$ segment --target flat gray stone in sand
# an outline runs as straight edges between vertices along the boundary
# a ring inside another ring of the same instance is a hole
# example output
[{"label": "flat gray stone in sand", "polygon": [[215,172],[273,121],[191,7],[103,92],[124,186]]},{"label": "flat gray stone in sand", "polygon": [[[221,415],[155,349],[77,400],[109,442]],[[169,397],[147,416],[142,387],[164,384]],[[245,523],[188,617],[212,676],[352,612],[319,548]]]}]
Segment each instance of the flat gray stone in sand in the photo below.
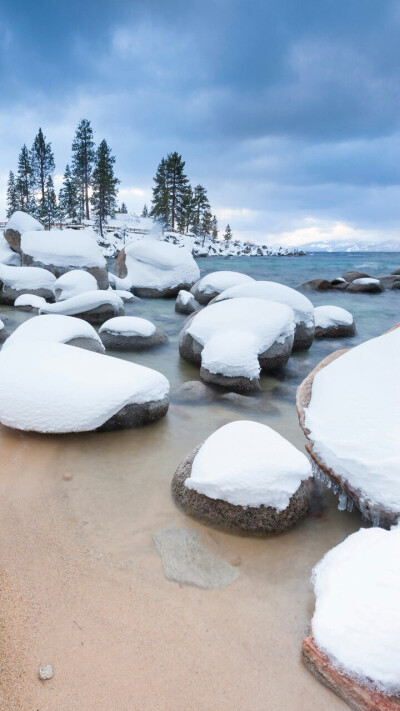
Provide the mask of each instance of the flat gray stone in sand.
[{"label": "flat gray stone in sand", "polygon": [[161,557],[165,575],[167,579],[186,585],[192,585],[200,588],[212,590],[226,587],[236,581],[240,576],[237,569],[224,561],[216,557],[197,541],[198,535],[194,530],[171,528],[160,529],[152,536],[157,550]]}]

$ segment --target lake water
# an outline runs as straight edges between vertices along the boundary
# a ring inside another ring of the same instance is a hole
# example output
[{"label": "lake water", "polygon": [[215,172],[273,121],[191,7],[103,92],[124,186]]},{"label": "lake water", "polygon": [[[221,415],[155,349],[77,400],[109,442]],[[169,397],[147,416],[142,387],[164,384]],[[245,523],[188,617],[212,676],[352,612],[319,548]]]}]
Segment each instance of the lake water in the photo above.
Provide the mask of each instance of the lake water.
[{"label": "lake water", "polygon": [[[225,711],[338,710],[348,708],[307,673],[300,661],[301,641],[312,613],[314,600],[309,580],[313,565],[331,548],[363,524],[358,513],[338,512],[335,496],[324,491],[319,510],[294,529],[279,536],[261,539],[215,531],[185,516],[170,499],[170,481],[181,459],[217,428],[235,419],[253,419],[271,426],[302,450],[305,442],[295,411],[295,392],[300,382],[326,354],[378,335],[400,321],[400,290],[376,295],[359,295],[334,292],[306,294],[314,304],[337,304],[353,312],[358,334],[353,339],[316,341],[308,352],[294,354],[280,376],[261,376],[262,393],[241,405],[221,396],[206,404],[171,404],[168,415],[158,423],[139,430],[59,436],[41,436],[0,429],[1,472],[0,477],[1,660],[4,680],[0,686],[1,708],[81,711],[85,708],[101,711]],[[320,254],[297,258],[209,258],[198,261],[202,274],[219,269],[243,271],[257,279],[275,280],[295,287],[316,277],[333,278],[352,268],[380,277],[400,267],[400,254]],[[211,553],[238,566],[240,579],[224,590],[210,591],[182,586],[166,580],[151,535],[166,525],[194,530]],[[110,353],[157,369],[169,377],[172,394],[183,382],[199,379],[199,370],[178,358],[178,337],[185,317],[174,312],[174,300],[146,300],[126,306],[126,313],[151,319],[170,336],[167,347],[137,354]],[[29,315],[0,306],[0,314],[10,331]],[[53,663],[56,671],[52,682],[37,683],[38,663]]]}]

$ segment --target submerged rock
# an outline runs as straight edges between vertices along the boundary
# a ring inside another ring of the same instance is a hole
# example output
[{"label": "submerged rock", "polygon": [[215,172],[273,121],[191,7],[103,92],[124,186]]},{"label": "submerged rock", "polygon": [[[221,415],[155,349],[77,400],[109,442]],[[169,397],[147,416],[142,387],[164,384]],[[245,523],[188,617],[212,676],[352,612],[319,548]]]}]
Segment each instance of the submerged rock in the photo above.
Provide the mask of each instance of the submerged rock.
[{"label": "submerged rock", "polygon": [[319,291],[326,291],[332,289],[332,283],[326,279],[318,278],[313,280],[306,282],[300,285],[299,289]]}]

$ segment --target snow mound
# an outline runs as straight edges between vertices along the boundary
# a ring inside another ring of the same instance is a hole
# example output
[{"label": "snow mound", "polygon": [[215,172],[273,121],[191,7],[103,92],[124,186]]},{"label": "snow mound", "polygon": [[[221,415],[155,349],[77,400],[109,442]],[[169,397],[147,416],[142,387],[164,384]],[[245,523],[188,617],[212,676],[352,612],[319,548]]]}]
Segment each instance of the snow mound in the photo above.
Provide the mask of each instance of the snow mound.
[{"label": "snow mound", "polygon": [[353,317],[351,313],[345,309],[334,305],[325,305],[314,308],[315,328],[328,328],[332,326],[343,325],[349,326],[353,324]]},{"label": "snow mound", "polygon": [[9,229],[19,233],[21,235],[29,231],[43,231],[44,229],[43,225],[37,220],[33,217],[27,213],[21,211],[17,211],[13,213],[5,227],[5,231],[9,230]]},{"label": "snow mound", "polygon": [[10,245],[4,237],[0,237],[0,263],[10,266],[21,266],[21,258],[20,254],[11,249]]},{"label": "snow mound", "polygon": [[69,316],[61,315],[44,315],[42,316],[36,316],[24,322],[12,333],[4,344],[3,349],[32,342],[43,341],[53,343],[66,343],[74,339],[90,339],[96,342],[102,350],[102,344],[100,339],[94,328],[88,323],[80,319]]},{"label": "snow mound", "polygon": [[200,277],[199,269],[191,254],[187,249],[178,247],[159,240],[150,239],[128,244],[125,248],[125,265],[127,276],[115,285],[124,288],[147,289],[156,292],[163,292],[191,285]]},{"label": "snow mound", "polygon": [[108,320],[100,327],[99,332],[100,333],[107,331],[114,334],[121,334],[125,336],[135,336],[150,337],[156,332],[156,326],[150,321],[139,317],[124,316],[120,317],[116,317]]},{"label": "snow mound", "polygon": [[40,233],[33,231],[24,232],[21,239],[21,250],[24,256],[31,257],[34,261],[42,264],[68,268],[74,267],[79,268],[106,268],[106,262],[96,241],[93,237],[92,230],[88,229],[80,230],[66,229],[64,230],[51,230]]},{"label": "snow mound", "polygon": [[46,313],[72,315],[79,313],[84,313],[102,306],[107,305],[114,308],[115,311],[123,313],[124,309],[123,301],[114,291],[108,290],[99,290],[95,291],[89,291],[79,295],[71,297],[63,301],[51,304],[47,304],[41,307],[41,313]]},{"label": "snow mound", "polygon": [[92,291],[97,290],[98,286],[95,277],[87,271],[77,269],[65,273],[56,280],[53,285],[53,290],[57,301],[61,301],[79,295],[88,291]]},{"label": "snow mound", "polygon": [[199,303],[206,303],[222,292],[233,287],[254,282],[253,278],[243,273],[231,271],[215,271],[201,278],[194,286],[191,291]]},{"label": "snow mound", "polygon": [[400,529],[398,526],[388,531],[378,528],[358,530],[326,554],[313,570],[313,580],[316,598],[315,612],[312,621],[312,632],[318,647],[330,657],[334,665],[368,685],[372,683],[380,690],[390,694],[400,692],[400,618],[399,611],[400,589]]},{"label": "snow mound", "polygon": [[194,301],[195,300],[193,294],[186,290],[180,290],[177,296],[177,300],[178,298],[184,306],[187,306],[190,301]]},{"label": "snow mound", "polygon": [[353,490],[359,491],[361,500],[364,496],[368,501],[400,514],[400,400],[398,384],[400,377],[400,327],[388,333],[368,341],[350,350],[319,371],[314,377],[310,403],[305,412],[305,425],[309,432],[309,438],[313,443],[315,452],[319,459],[338,476],[349,482]]},{"label": "snow mound", "polygon": [[130,302],[128,301],[139,300],[129,291],[119,289],[115,289],[115,293],[124,301]]},{"label": "snow mound", "polygon": [[16,291],[26,289],[40,289],[42,288],[52,290],[55,279],[54,275],[46,269],[35,267],[14,267],[0,264],[0,281],[4,284]]},{"label": "snow mound", "polygon": [[14,307],[19,308],[23,310],[30,310],[29,307],[38,310],[47,304],[46,300],[42,297],[32,294],[21,294],[14,302]]},{"label": "snow mound", "polygon": [[380,283],[379,279],[362,277],[364,278],[358,278],[352,281],[353,284],[368,285],[374,284],[379,285],[380,285]]},{"label": "snow mound", "polygon": [[229,299],[238,298],[252,298],[265,299],[269,301],[285,304],[293,310],[294,318],[296,324],[303,323],[307,326],[313,326],[314,322],[314,310],[313,305],[309,299],[299,292],[285,285],[276,282],[268,281],[253,281],[251,283],[239,284],[223,291],[220,295],[215,298],[217,302]]},{"label": "snow mound", "polygon": [[130,362],[59,343],[31,342],[28,354],[25,342],[5,349],[0,354],[0,422],[16,429],[49,433],[62,433],[94,430],[101,426],[124,407],[132,403],[139,404],[161,401],[167,397],[169,390],[168,380],[158,372]]},{"label": "snow mound", "polygon": [[297,491],[302,481],[311,477],[311,466],[306,456],[300,452],[288,441],[268,426],[252,421],[237,421],[225,425],[212,434],[203,444],[194,459],[190,477],[185,482],[186,487],[214,499],[221,499],[235,505],[258,507],[262,505],[282,511],[289,505],[290,498]]}]

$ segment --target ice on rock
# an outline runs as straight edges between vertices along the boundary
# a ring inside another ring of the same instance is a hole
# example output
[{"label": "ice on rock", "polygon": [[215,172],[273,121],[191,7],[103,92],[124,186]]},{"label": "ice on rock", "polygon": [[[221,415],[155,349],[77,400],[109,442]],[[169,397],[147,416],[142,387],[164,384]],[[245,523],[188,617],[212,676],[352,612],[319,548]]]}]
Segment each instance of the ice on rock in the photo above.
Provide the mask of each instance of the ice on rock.
[{"label": "ice on rock", "polygon": [[387,531],[379,528],[361,529],[328,552],[314,568],[313,579],[316,601],[315,611],[312,621],[312,631],[316,644],[331,660],[333,665],[368,686],[372,685],[387,694],[398,694],[400,690],[400,616],[399,611],[400,589],[400,526]]},{"label": "ice on rock", "polygon": [[193,461],[190,478],[186,479],[185,486],[213,499],[221,499],[235,505],[258,507],[263,505],[281,511],[287,508],[291,498],[302,482],[311,476],[311,466],[306,456],[298,450],[288,441],[270,427],[253,421],[238,421],[227,424],[216,431],[203,443]]},{"label": "ice on rock", "polygon": [[[59,343],[41,342],[31,342],[27,350],[27,342],[22,342],[3,349],[0,354],[0,423],[21,430],[49,433],[62,433],[94,430],[106,424],[113,416],[126,411],[130,405],[135,405],[134,416],[141,409],[146,412],[147,421],[153,421],[164,415],[168,406],[169,383],[163,375],[151,369],[120,359]],[[158,406],[160,410],[156,418],[154,411]],[[144,422],[139,417],[139,425]]]}]

